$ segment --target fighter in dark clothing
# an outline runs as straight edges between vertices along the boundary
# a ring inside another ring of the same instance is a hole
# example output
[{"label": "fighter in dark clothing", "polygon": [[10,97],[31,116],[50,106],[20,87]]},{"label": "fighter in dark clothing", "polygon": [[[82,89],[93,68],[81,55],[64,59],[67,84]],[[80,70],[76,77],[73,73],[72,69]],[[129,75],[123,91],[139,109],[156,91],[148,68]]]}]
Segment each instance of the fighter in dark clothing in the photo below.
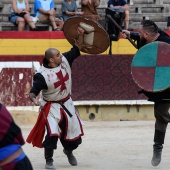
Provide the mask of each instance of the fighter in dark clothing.
[{"label": "fighter in dark clothing", "polygon": [[22,144],[23,146],[25,142],[22,135],[21,130],[15,123],[11,115],[8,111],[5,106],[3,106],[0,102],[0,170],[33,170],[32,166],[28,158],[25,154],[22,149]]},{"label": "fighter in dark clothing", "polygon": [[[154,114],[156,119],[155,124],[154,144],[153,147],[153,155],[152,160],[151,162],[153,166],[158,166],[161,161],[161,157],[167,126],[170,121],[170,116],[168,112],[168,111],[170,107],[170,89],[168,89],[161,92],[148,92],[144,90],[142,90],[138,93],[143,93],[147,96],[149,101],[153,101],[154,103]],[[153,21],[149,20],[145,20],[143,21],[142,21],[140,26],[139,29],[139,33],[134,32],[130,32],[126,30],[122,30],[122,34],[126,39],[126,36],[130,36],[133,40],[137,42],[137,45],[138,49],[147,44],[156,41],[161,41],[170,44],[170,37],[164,32],[157,27],[157,26]]]}]

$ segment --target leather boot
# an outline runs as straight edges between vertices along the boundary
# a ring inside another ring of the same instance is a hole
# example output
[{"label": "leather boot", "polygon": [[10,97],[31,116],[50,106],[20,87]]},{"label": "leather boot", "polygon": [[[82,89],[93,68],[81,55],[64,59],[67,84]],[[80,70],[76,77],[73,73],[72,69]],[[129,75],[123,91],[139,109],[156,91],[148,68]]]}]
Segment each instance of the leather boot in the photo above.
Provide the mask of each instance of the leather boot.
[{"label": "leather boot", "polygon": [[53,164],[53,154],[54,150],[49,148],[45,148],[44,150],[44,154],[46,161],[45,169],[55,169],[54,165]]},{"label": "leather boot", "polygon": [[158,130],[155,130],[154,142],[155,142],[153,146],[153,156],[151,162],[153,166],[158,166],[160,164],[161,160],[162,151],[164,142],[165,134],[165,132],[162,132]]},{"label": "leather boot", "polygon": [[153,154],[152,161],[151,162],[153,166],[158,166],[161,161],[161,158],[163,145],[162,145],[155,143],[153,146]]},{"label": "leather boot", "polygon": [[73,151],[69,151],[64,149],[63,151],[66,156],[67,156],[69,163],[73,166],[77,166],[77,161],[75,157],[72,152]]}]

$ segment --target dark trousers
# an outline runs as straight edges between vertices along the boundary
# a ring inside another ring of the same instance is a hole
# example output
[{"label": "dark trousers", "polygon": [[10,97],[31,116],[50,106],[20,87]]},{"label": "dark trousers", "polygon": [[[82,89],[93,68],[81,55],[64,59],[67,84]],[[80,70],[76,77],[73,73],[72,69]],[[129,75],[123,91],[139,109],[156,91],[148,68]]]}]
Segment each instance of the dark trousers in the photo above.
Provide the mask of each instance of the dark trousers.
[{"label": "dark trousers", "polygon": [[167,25],[169,28],[170,24],[170,17],[168,17]]},{"label": "dark trousers", "polygon": [[154,113],[156,120],[155,125],[155,129],[156,129],[160,131],[165,132],[168,124],[170,121],[170,116],[169,111],[168,113],[170,107],[170,103],[167,103],[155,102],[154,109]]},{"label": "dark trousers", "polygon": [[167,126],[170,121],[170,117],[169,112],[168,113],[170,107],[170,103],[168,103],[156,102],[154,106],[154,114],[156,119],[155,123],[155,127],[154,142],[155,144],[159,144],[161,147],[163,143],[164,145],[164,142]]},{"label": "dark trousers", "polygon": [[[61,123],[60,122],[59,126],[62,130],[62,134],[60,140],[62,145],[65,150],[69,150],[70,151],[75,150],[78,146],[78,145],[82,143],[82,141],[81,137],[76,140],[72,141],[66,141],[64,138],[64,137],[66,134],[66,119],[64,115],[63,114],[63,119]],[[54,136],[50,137],[48,129],[47,130],[47,134],[43,143],[43,146],[44,148],[55,149],[57,148],[58,137],[56,136]]]}]

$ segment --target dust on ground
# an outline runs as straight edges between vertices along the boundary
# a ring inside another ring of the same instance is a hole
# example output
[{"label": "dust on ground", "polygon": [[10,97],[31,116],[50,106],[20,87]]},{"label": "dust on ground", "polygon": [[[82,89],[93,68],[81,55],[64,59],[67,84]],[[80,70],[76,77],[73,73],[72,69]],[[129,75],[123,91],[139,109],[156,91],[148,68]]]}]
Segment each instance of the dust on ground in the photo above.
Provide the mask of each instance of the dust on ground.
[{"label": "dust on ground", "polygon": [[[58,170],[67,170],[65,169],[76,170],[151,170],[156,169],[165,170],[169,170],[170,164],[170,130],[168,127],[163,151],[161,164],[157,167],[153,167],[151,164],[153,140],[154,132],[154,121],[110,121],[94,122],[88,121],[85,122],[84,131],[85,135],[82,137],[83,142],[74,152],[78,162],[78,166],[71,166],[68,162],[66,157],[63,152],[63,149],[59,140],[58,144],[58,148],[54,154],[54,164]],[[29,158],[33,166],[34,170],[44,170],[45,163],[44,156],[44,150],[34,147],[30,144],[27,143],[22,147]],[[27,126],[21,125],[21,127],[25,140],[28,135],[33,125],[29,125]]]}]

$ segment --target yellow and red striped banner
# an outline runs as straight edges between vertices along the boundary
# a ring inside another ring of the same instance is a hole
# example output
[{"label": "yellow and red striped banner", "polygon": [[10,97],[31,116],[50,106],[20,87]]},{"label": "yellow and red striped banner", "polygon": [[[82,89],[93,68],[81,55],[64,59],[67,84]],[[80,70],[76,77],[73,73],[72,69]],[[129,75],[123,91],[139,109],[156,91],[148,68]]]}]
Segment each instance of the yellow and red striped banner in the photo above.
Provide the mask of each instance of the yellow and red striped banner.
[{"label": "yellow and red striped banner", "polygon": [[[46,31],[36,32],[24,31],[26,32],[10,31],[3,31],[1,32],[0,33],[0,55],[43,55],[46,49],[53,47],[53,48],[57,48],[60,52],[64,52],[70,50],[71,46],[67,40],[66,40],[64,35],[62,31],[60,32],[52,32]],[[136,50],[133,46],[128,40],[121,38],[116,42],[112,42],[112,54],[135,54]],[[109,54],[109,48],[103,53],[104,54]]]}]

